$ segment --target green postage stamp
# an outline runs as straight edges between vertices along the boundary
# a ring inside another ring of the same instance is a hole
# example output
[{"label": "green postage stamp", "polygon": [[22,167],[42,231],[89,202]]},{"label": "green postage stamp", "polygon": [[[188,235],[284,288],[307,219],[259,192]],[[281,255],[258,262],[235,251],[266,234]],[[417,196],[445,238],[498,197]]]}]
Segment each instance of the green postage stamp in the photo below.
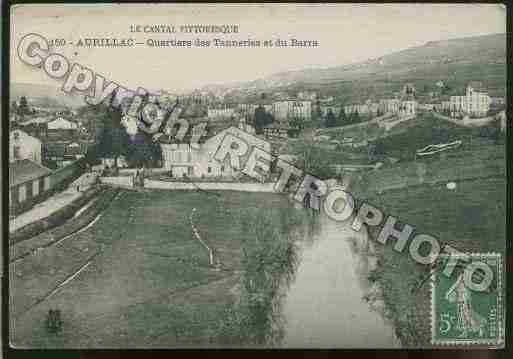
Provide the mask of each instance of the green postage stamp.
[{"label": "green postage stamp", "polygon": [[[468,256],[464,266],[459,265],[455,260],[463,260],[463,256],[454,254],[450,263],[449,255],[441,255],[439,259],[441,261],[437,267],[442,269],[436,271],[431,290],[432,320],[432,335],[431,340],[433,345],[449,346],[466,345],[502,346],[504,337],[503,308],[502,301],[504,293],[502,286],[502,259],[500,253],[487,253],[479,254],[473,253]],[[449,276],[444,269],[453,269]]]}]

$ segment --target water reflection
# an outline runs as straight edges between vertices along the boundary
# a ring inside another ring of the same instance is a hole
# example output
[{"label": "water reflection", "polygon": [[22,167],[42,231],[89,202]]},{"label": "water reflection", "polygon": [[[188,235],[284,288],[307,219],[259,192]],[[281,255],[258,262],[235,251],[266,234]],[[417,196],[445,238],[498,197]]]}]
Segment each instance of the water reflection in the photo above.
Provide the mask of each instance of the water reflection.
[{"label": "water reflection", "polygon": [[300,244],[302,259],[296,274],[296,279],[289,289],[282,309],[286,322],[286,330],[282,343],[282,347],[317,347],[332,348],[337,347],[366,348],[377,347],[384,348],[395,347],[397,343],[391,325],[385,322],[382,316],[375,311],[371,310],[369,293],[377,289],[369,287],[368,275],[373,266],[369,264],[376,261],[369,260],[372,256],[365,253],[369,247],[365,231],[355,232],[349,228],[349,223],[338,223],[321,215],[320,220],[321,230],[310,245]]},{"label": "water reflection", "polygon": [[244,242],[243,269],[236,291],[237,302],[229,306],[223,314],[224,319],[220,329],[220,344],[240,346],[287,347],[395,347],[397,343],[391,326],[385,322],[381,315],[371,309],[369,293],[375,289],[369,286],[368,276],[373,267],[371,254],[361,255],[368,246],[365,232],[355,233],[345,224],[335,222],[324,216],[316,216],[303,209],[291,210],[262,210],[252,216],[244,216],[243,232],[249,234]]},{"label": "water reflection", "polygon": [[304,212],[284,209],[266,209],[258,212],[251,216],[242,216],[246,219],[242,224],[244,233],[248,234],[243,246],[243,269],[237,289],[238,301],[226,309],[225,318],[221,326],[220,335],[220,343],[229,345],[274,346],[280,344],[284,336],[285,323],[282,312],[283,302],[287,289],[294,280],[299,260],[298,241],[305,236],[308,222]]}]

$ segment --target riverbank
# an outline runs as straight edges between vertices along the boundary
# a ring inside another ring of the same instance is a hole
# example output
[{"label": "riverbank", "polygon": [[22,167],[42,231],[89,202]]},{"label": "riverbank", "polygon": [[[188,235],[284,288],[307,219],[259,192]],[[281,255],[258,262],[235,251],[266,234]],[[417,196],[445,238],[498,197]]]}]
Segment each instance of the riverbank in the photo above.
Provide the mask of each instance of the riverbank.
[{"label": "riverbank", "polygon": [[[433,235],[443,244],[448,244],[463,252],[505,252],[506,183],[504,146],[485,143],[478,147],[471,147],[428,160],[399,162],[396,166],[355,177],[351,191],[358,203],[365,201],[380,209],[386,215],[392,215],[398,219],[399,226],[409,223],[417,232]],[[404,347],[429,347],[431,334],[430,292],[429,281],[422,282],[427,273],[427,267],[414,262],[406,251],[398,254],[393,248],[393,238],[384,246],[375,242],[380,228],[369,228],[369,233],[375,244],[377,259],[377,268],[369,274],[369,279],[381,288],[386,309],[384,313],[394,324],[397,336]],[[455,182],[456,188],[451,190],[445,185],[449,182]]]}]

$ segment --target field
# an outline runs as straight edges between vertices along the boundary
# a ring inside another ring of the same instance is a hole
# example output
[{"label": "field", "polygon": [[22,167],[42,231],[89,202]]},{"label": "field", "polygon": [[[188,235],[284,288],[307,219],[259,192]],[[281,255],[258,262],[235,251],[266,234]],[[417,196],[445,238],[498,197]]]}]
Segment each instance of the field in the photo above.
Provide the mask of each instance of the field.
[{"label": "field", "polygon": [[[282,195],[229,192],[170,192],[166,191],[140,192],[124,191],[93,226],[84,231],[18,261],[10,263],[11,342],[15,347],[64,348],[96,347],[101,348],[132,347],[164,347],[219,344],[223,339],[237,345],[247,343],[247,337],[233,339],[224,329],[227,310],[235,311],[234,300],[241,300],[241,290],[234,290],[242,283],[241,278],[262,274],[251,270],[253,263],[245,253],[259,254],[260,258],[267,258],[265,270],[286,258],[282,254],[290,249],[287,231],[294,219],[282,215],[292,204]],[[194,221],[202,237],[216,252],[221,264],[221,271],[210,267],[207,250],[193,237],[189,217],[193,208],[197,209]],[[62,331],[54,334],[46,332],[45,319],[49,309],[61,309],[63,321]],[[265,208],[266,215],[262,216],[260,208]]]},{"label": "field", "polygon": [[[397,218],[400,226],[407,223],[415,228],[415,232],[433,235],[443,244],[448,244],[463,252],[488,252],[492,251],[504,253],[506,245],[506,166],[504,145],[483,137],[476,136],[471,142],[467,136],[462,148],[429,158],[413,161],[404,160],[374,173],[360,178],[360,183],[355,184],[353,193],[358,200],[365,200],[383,211],[384,215],[391,215]],[[390,244],[377,246],[379,253],[378,269],[371,274],[370,279],[378,282],[383,290],[388,315],[395,324],[397,335],[406,347],[428,346],[430,338],[430,305],[429,281],[421,284],[427,273],[427,267],[414,263],[406,252],[398,253],[392,249],[394,239]],[[408,134],[399,134],[406,142],[393,142],[393,136],[388,139],[388,148],[403,158],[407,158],[407,151],[412,151],[424,141],[433,141],[433,135],[457,138],[463,134],[434,128],[431,132],[412,131],[411,136],[415,139],[408,142]],[[457,188],[452,190],[446,187],[448,181],[455,181]],[[380,229],[371,228],[371,237],[376,238]]]}]

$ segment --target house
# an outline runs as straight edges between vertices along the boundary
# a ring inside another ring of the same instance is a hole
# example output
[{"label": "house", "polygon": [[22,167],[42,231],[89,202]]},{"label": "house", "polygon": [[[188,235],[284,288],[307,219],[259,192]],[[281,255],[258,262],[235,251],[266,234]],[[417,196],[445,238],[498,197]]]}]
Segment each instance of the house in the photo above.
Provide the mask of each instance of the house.
[{"label": "house", "polygon": [[48,129],[49,130],[78,130],[78,124],[74,122],[65,119],[61,117],[47,123]]},{"label": "house", "polygon": [[316,92],[306,91],[301,91],[297,93],[297,98],[300,100],[304,100],[315,101],[317,98],[317,94]]},{"label": "house", "polygon": [[344,106],[344,111],[346,115],[349,114],[357,112],[360,114],[368,114],[372,115],[377,113],[379,109],[379,105],[380,104],[372,102],[369,98],[364,104],[358,104],[348,105]]},{"label": "house", "polygon": [[385,113],[390,113],[394,114],[399,112],[399,108],[402,102],[398,99],[381,99],[379,103],[379,108],[380,112]]},{"label": "house", "polygon": [[10,132],[9,145],[9,162],[11,163],[17,160],[28,159],[38,164],[42,164],[42,142],[37,138],[29,135],[25,132],[18,129],[16,129]]},{"label": "house", "polygon": [[326,117],[330,110],[337,118],[340,112],[341,108],[341,106],[340,105],[336,105],[330,104],[332,105],[320,105],[320,112],[322,117]]},{"label": "house", "polygon": [[291,127],[285,124],[276,123],[272,123],[272,124],[267,126],[263,128],[264,135],[269,138],[287,138],[289,137],[289,133],[292,129]]},{"label": "house", "polygon": [[415,86],[411,83],[406,83],[401,91],[402,96],[404,97],[415,96],[416,90],[415,91]]},{"label": "house", "polygon": [[208,108],[207,113],[207,117],[212,119],[221,118],[229,118],[235,115],[235,111],[234,108],[224,107],[222,108]]},{"label": "house", "polygon": [[51,180],[50,176],[53,171],[29,159],[20,159],[9,164],[9,205],[10,213],[19,213],[21,209],[28,209],[40,199],[42,194],[51,189]]},{"label": "house", "polygon": [[490,105],[505,105],[505,101],[503,97],[491,97],[490,100]]},{"label": "house", "polygon": [[450,109],[451,117],[455,117],[463,115],[467,115],[475,117],[481,117],[486,116],[490,108],[490,98],[480,82],[470,82],[467,86],[465,95],[461,96],[450,96]]},{"label": "house", "polygon": [[[241,169],[232,167],[228,158],[222,163],[213,158],[219,146],[226,135],[232,135],[241,139],[251,147],[258,147],[270,153],[271,147],[268,142],[255,136],[251,135],[236,127],[232,126],[219,132],[213,136],[198,143],[198,146],[191,145],[191,143],[171,143],[169,144],[161,143],[162,152],[164,163],[164,168],[168,170],[172,177],[177,178],[187,177],[192,178],[207,177],[234,178],[240,174]],[[242,163],[245,163],[243,158]]]},{"label": "house", "polygon": [[273,104],[273,112],[275,119],[279,121],[286,120],[292,118],[296,118],[308,121],[311,119],[311,113],[312,109],[311,105],[311,101],[299,100],[285,100],[275,101]]},{"label": "house", "polygon": [[406,100],[401,102],[401,105],[398,112],[399,116],[411,116],[416,114],[417,102],[414,100],[409,99],[411,100]]},{"label": "house", "polygon": [[434,109],[438,106],[436,104],[430,103],[426,103],[422,104],[418,104],[418,108],[421,109],[429,111],[436,110]]}]

